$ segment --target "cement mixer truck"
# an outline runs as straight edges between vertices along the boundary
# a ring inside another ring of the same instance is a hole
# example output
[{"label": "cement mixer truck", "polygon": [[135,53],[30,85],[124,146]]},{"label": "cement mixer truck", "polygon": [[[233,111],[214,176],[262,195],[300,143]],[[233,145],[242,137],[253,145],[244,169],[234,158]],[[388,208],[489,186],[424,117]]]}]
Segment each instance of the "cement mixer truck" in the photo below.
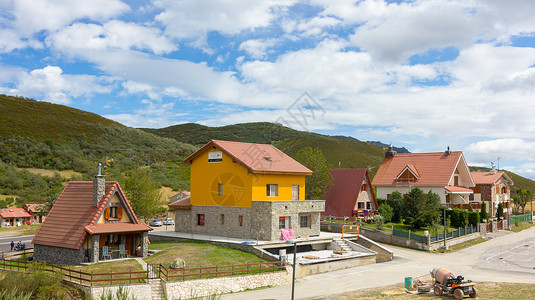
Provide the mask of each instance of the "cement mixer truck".
[{"label": "cement mixer truck", "polygon": [[431,271],[431,275],[434,281],[433,287],[433,291],[436,296],[440,296],[444,293],[452,293],[456,299],[462,299],[465,295],[469,295],[471,298],[475,298],[477,294],[475,287],[476,283],[475,283],[470,280],[464,280],[464,276],[454,276],[454,274],[448,270],[444,268],[435,268]]}]

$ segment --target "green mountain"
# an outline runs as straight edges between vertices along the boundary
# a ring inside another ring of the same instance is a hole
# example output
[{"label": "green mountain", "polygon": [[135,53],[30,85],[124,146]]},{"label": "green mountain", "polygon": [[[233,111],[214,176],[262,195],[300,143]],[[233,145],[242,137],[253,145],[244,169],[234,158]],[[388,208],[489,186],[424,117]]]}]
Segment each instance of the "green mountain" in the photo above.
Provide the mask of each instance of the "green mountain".
[{"label": "green mountain", "polygon": [[186,143],[198,146],[206,144],[211,140],[221,140],[254,143],[274,143],[285,139],[301,137],[311,135],[310,133],[298,131],[288,128],[276,123],[261,122],[255,123],[246,123],[230,125],[219,127],[212,127],[191,123],[181,124],[159,129],[139,128],[142,130],[162,137],[171,138]]},{"label": "green mountain", "polygon": [[210,127],[191,123],[172,126],[159,129],[141,129],[153,134],[197,145],[205,144],[212,139],[244,142],[273,144],[284,152],[293,157],[302,149],[306,147],[319,148],[323,153],[331,167],[352,168],[370,168],[373,175],[383,159],[383,148],[361,141],[344,137],[336,137],[295,130],[275,123],[260,122],[258,123],[247,123],[216,127]]},{"label": "green mountain", "polygon": [[[150,165],[153,179],[158,183],[178,189],[189,189],[189,167],[182,163],[182,159],[197,149],[194,146],[171,139],[160,137],[144,131],[128,127],[95,114],[60,105],[19,97],[0,95],[0,175],[10,174],[6,177],[0,176],[0,194],[18,196],[33,201],[43,189],[32,183],[37,181],[36,177],[23,173],[14,168],[37,168],[53,170],[73,170],[83,174],[82,179],[89,179],[95,174],[97,162],[103,163],[109,180],[120,180],[123,175],[140,166]],[[40,200],[46,199],[47,195],[41,195]]]}]

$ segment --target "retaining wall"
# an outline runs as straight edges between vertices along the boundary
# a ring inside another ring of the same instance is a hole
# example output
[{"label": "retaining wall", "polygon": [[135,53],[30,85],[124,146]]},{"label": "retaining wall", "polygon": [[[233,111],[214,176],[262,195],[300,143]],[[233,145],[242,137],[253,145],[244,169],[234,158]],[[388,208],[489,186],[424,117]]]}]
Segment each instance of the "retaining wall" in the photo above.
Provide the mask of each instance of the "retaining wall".
[{"label": "retaining wall", "polygon": [[[291,266],[287,266],[286,269],[279,272],[271,272],[247,275],[183,281],[168,282],[162,281],[162,285],[166,294],[167,299],[188,299],[192,297],[206,297],[211,295],[231,293],[244,291],[248,289],[254,289],[263,287],[283,285],[291,283],[292,277]],[[152,299],[152,286],[147,282],[146,284],[140,284],[124,285],[121,287],[128,292],[129,297],[133,296],[137,299]],[[102,295],[106,296],[110,293],[115,296],[121,286],[115,286],[93,287],[81,286],[92,299],[99,299]]]}]

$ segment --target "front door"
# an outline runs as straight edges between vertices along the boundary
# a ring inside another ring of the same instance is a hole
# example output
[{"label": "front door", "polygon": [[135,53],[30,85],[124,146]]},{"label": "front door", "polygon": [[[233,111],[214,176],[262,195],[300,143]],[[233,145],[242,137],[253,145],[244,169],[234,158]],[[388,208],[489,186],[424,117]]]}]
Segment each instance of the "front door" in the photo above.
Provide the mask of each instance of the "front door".
[{"label": "front door", "polygon": [[299,185],[292,185],[292,200],[299,200]]}]

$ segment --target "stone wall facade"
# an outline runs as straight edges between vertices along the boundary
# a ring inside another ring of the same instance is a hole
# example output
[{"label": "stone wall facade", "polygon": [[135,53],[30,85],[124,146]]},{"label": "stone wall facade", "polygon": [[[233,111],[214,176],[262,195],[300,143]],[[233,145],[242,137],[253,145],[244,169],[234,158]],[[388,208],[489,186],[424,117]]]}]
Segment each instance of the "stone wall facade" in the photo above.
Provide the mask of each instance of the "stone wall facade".
[{"label": "stone wall facade", "polygon": [[284,285],[291,283],[292,278],[291,267],[287,265],[287,269],[280,272],[271,272],[251,275],[224,277],[209,279],[203,279],[178,282],[167,282],[165,288],[168,299],[188,299],[193,296],[198,297],[206,297],[211,295],[241,292],[250,289],[254,289],[263,287]]},{"label": "stone wall facade", "polygon": [[[286,270],[278,272],[269,272],[258,274],[238,276],[183,281],[169,282],[162,281],[162,285],[166,294],[167,299],[188,299],[192,297],[205,297],[213,295],[237,292],[264,287],[284,285],[291,283],[292,278],[291,267],[287,265]],[[129,297],[133,296],[137,299],[152,299],[152,286],[147,282],[146,284],[141,284],[123,285],[122,288],[128,292]],[[91,299],[100,299],[102,295],[106,296],[109,292],[113,296],[115,296],[120,286],[88,287],[83,285],[83,289],[89,294]]]},{"label": "stone wall facade", "polygon": [[44,261],[50,264],[71,265],[78,265],[85,261],[86,251],[82,248],[78,250],[74,249],[64,248],[34,244],[34,260],[39,261]]},{"label": "stone wall facade", "polygon": [[[251,207],[204,206],[193,205],[190,210],[175,210],[175,231],[189,233],[249,239],[256,239],[258,234],[259,240],[280,240],[279,217],[285,217],[288,223],[285,227],[293,229],[296,237],[303,237],[318,236],[320,232],[320,213],[325,210],[325,200],[306,200],[302,201],[252,201]],[[300,216],[307,216],[310,222],[301,228]],[[200,215],[204,215],[204,223],[199,221]]]},{"label": "stone wall facade", "polygon": [[[295,236],[304,238],[312,236],[319,236],[320,232],[320,213],[325,210],[325,200],[305,200],[303,201],[252,201],[251,207],[252,223],[251,231],[255,236],[258,231],[260,240],[280,240],[279,217],[285,217],[288,223],[287,228],[293,229]],[[310,217],[309,226],[300,227],[300,220],[301,215]]]}]

